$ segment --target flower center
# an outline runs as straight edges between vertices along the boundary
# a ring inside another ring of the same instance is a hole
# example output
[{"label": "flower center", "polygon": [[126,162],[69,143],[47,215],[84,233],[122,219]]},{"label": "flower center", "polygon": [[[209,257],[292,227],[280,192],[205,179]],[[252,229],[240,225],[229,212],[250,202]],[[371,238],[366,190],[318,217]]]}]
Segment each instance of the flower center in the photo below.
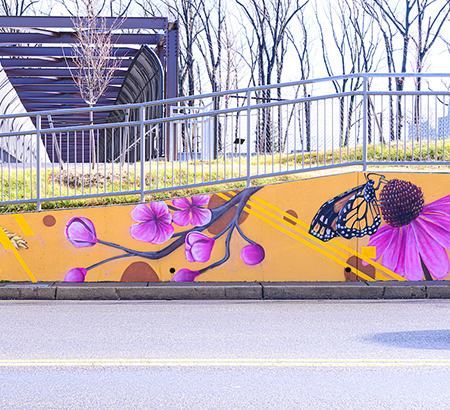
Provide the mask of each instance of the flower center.
[{"label": "flower center", "polygon": [[420,188],[408,181],[393,179],[388,182],[383,188],[380,195],[380,205],[382,216],[386,223],[394,227],[400,227],[408,224],[419,216],[424,206],[424,196]]}]

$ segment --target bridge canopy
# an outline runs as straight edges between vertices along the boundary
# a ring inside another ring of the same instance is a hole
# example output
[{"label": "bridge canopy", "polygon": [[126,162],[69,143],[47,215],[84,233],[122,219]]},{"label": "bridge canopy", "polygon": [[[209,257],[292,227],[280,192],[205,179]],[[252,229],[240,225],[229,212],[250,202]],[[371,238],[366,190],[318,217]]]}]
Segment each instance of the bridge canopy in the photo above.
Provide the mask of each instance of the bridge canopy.
[{"label": "bridge canopy", "polygon": [[[74,67],[74,46],[77,42],[75,25],[77,20],[69,17],[0,16],[0,62],[27,112],[45,111],[57,109],[83,108],[87,107],[74,83],[69,67]],[[139,17],[129,17],[119,21],[115,18],[104,18],[106,28],[113,28],[114,58],[121,62],[105,92],[98,101],[97,105],[111,105],[117,103],[129,103],[134,102],[131,94],[124,92],[131,86],[123,83],[126,78],[130,81],[130,70],[135,70],[137,65],[135,59],[141,53],[142,45],[148,47],[158,64],[148,64],[145,69],[154,70],[140,77],[146,82],[146,78],[158,78],[157,91],[147,94],[147,98],[155,99],[176,97],[178,49],[178,33],[176,23],[170,23],[166,17],[143,18]],[[82,123],[88,119],[88,115],[72,114],[69,118],[53,118],[55,122],[63,123],[69,121],[73,123]],[[107,113],[98,114],[101,118],[96,116],[95,120],[102,121],[106,119]],[[43,127],[48,119],[43,115]],[[143,87],[138,84],[137,88]]]}]

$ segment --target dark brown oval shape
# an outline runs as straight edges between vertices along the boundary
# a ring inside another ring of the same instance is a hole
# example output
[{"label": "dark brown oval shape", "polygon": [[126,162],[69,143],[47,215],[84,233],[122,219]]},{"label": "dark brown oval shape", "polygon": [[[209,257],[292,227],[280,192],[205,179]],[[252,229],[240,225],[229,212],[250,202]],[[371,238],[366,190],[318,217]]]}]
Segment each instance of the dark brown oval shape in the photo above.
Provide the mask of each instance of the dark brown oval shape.
[{"label": "dark brown oval shape", "polygon": [[[217,220],[208,228],[208,232],[214,235],[216,235],[222,232],[232,220],[234,216],[236,211],[237,205],[227,211]],[[208,209],[213,209],[218,207],[222,205],[227,201],[214,193],[210,198],[208,205]],[[240,225],[247,219],[249,215],[246,211],[242,211],[238,219],[238,224]],[[247,207],[251,208],[248,204]]]},{"label": "dark brown oval shape", "polygon": [[159,277],[150,265],[142,261],[137,261],[139,262],[134,262],[129,265],[124,272],[121,278],[120,282],[159,282]]},{"label": "dark brown oval shape", "polygon": [[45,226],[50,227],[54,226],[56,224],[56,220],[55,217],[51,215],[48,215],[43,218],[43,222]]}]

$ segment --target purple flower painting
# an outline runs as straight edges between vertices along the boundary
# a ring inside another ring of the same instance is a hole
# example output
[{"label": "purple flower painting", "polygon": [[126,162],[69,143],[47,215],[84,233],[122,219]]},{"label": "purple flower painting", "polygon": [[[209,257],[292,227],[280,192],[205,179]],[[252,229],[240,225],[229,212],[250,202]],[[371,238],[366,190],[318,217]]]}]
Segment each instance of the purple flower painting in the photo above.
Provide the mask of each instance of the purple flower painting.
[{"label": "purple flower painting", "polygon": [[[227,262],[231,254],[231,245],[232,233],[237,231],[249,244],[242,253],[244,262],[250,265],[260,263],[264,258],[264,249],[246,236],[239,226],[241,216],[249,197],[263,187],[252,187],[239,192],[217,207],[206,208],[209,204],[210,197],[206,195],[189,198],[177,199],[172,201],[173,206],[163,202],[156,202],[136,205],[131,212],[131,217],[136,223],[131,226],[130,231],[131,237],[139,241],[155,244],[167,243],[159,249],[150,249],[140,250],[132,249],[115,242],[111,242],[97,237],[94,225],[89,219],[82,217],[70,218],[65,230],[66,237],[76,248],[90,247],[96,244],[113,249],[113,254],[84,268],[73,268],[66,273],[64,278],[65,282],[84,282],[87,272],[104,264],[124,258],[142,258],[154,261],[167,257],[180,248],[184,247],[186,262],[203,264],[209,262],[217,239],[226,234],[225,241],[225,248],[222,259],[216,260],[194,270],[185,268],[179,269],[173,277],[171,281],[180,282],[193,282],[198,276]],[[158,281],[159,277],[147,263],[140,261],[134,261],[124,272],[121,279],[131,277],[136,278],[154,278]],[[225,215],[231,212],[233,216],[225,223],[221,223],[221,231],[214,238],[202,233]],[[176,233],[172,221],[181,226],[192,225],[186,229],[178,228]],[[141,266],[138,277],[130,267],[137,265]],[[142,277],[142,268],[150,271],[149,275]],[[175,272],[175,268],[170,268],[170,272]],[[219,248],[216,253],[220,255]]]},{"label": "purple flower painting", "polygon": [[215,241],[215,240],[200,232],[193,231],[188,233],[185,240],[185,253],[187,261],[192,262],[207,262],[210,258],[211,254]]},{"label": "purple flower painting", "polygon": [[380,205],[383,218],[387,224],[379,229],[369,240],[368,246],[375,246],[377,251],[376,259],[382,258],[382,265],[402,276],[410,280],[421,280],[425,274],[426,279],[442,279],[448,274],[450,266],[446,250],[450,250],[450,195],[428,204],[424,205],[424,198],[420,188],[408,181],[393,179],[384,186],[380,196]]},{"label": "purple flower painting", "polygon": [[69,270],[65,276],[64,281],[66,282],[77,283],[84,282],[87,271],[85,268],[72,268],[74,269]]},{"label": "purple flower painting", "polygon": [[142,204],[136,206],[131,213],[132,218],[139,223],[131,226],[130,233],[133,238],[145,242],[149,242],[153,244],[161,244],[169,240],[175,231],[172,225],[172,217],[167,205],[165,202],[155,202],[149,204],[149,206]]},{"label": "purple flower painting", "polygon": [[188,269],[185,268],[180,270],[176,273],[172,279],[173,282],[192,282],[194,281],[196,277],[200,275],[200,271],[192,271]]},{"label": "purple flower painting", "polygon": [[263,247],[261,245],[257,244],[252,244],[245,246],[241,251],[241,258],[245,264],[252,266],[260,263],[264,260],[265,256],[265,252]]},{"label": "purple flower painting", "polygon": [[172,205],[180,209],[173,213],[173,220],[176,225],[181,226],[186,226],[190,224],[193,226],[203,226],[210,222],[211,218],[211,212],[209,209],[201,207],[208,205],[209,199],[209,195],[199,195],[201,196],[192,197],[191,201],[187,198],[173,199]]},{"label": "purple flower painting", "polygon": [[94,225],[89,219],[82,217],[75,217],[70,219],[66,225],[65,231],[65,235],[70,242],[77,248],[88,247],[94,246],[98,242]]}]

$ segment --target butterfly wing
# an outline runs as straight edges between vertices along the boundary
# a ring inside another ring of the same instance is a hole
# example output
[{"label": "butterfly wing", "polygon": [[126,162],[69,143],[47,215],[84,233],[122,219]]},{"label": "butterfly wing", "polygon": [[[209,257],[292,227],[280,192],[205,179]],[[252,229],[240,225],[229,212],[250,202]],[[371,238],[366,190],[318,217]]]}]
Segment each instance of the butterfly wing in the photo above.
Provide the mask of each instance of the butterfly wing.
[{"label": "butterfly wing", "polygon": [[353,203],[355,199],[363,193],[365,184],[351,189],[331,199],[323,204],[313,219],[309,231],[310,234],[325,242],[340,234],[337,230],[337,224],[340,213],[347,205],[350,201]]},{"label": "butterfly wing", "polygon": [[338,215],[336,223],[336,233],[341,236],[347,239],[350,239],[354,237],[361,237],[374,234],[377,230],[381,222],[380,211],[375,194],[375,190],[372,185],[367,184],[351,198],[347,202]]}]

